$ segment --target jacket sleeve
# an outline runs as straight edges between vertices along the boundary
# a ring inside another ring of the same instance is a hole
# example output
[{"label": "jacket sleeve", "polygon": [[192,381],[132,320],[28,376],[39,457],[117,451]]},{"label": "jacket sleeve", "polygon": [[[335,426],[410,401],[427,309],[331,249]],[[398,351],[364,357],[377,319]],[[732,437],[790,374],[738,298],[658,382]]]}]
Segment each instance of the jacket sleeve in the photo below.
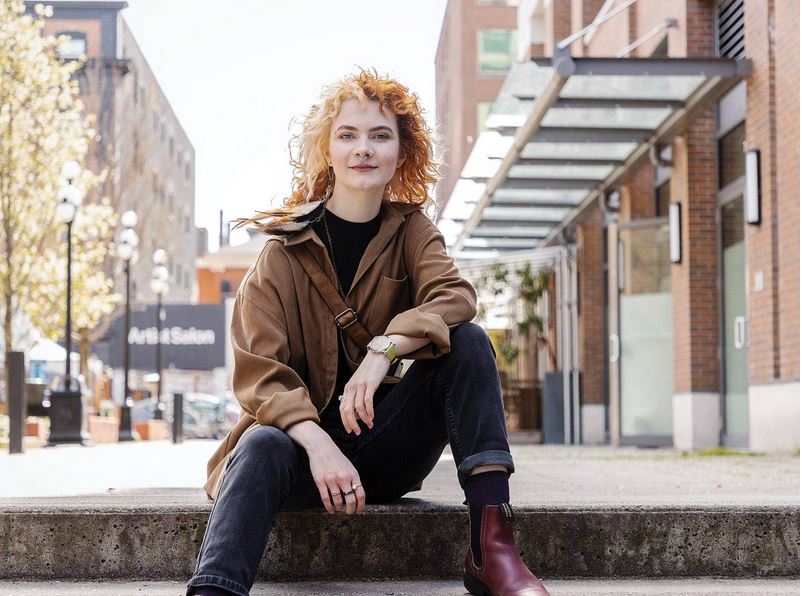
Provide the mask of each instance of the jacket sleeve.
[{"label": "jacket sleeve", "polygon": [[434,359],[450,351],[450,329],[464,322],[471,321],[477,314],[477,294],[472,284],[461,276],[452,257],[446,252],[445,239],[435,224],[422,213],[416,213],[410,216],[416,218],[414,227],[421,231],[412,230],[413,241],[408,243],[405,252],[411,253],[407,258],[410,290],[415,306],[396,315],[387,326],[384,335],[396,334],[417,338],[429,338],[431,342],[399,357],[403,359]]},{"label": "jacket sleeve", "polygon": [[288,336],[283,316],[278,315],[260,301],[248,296],[247,279],[236,295],[232,314],[231,339],[234,357],[233,391],[243,410],[252,416],[262,425],[270,425],[286,431],[293,424],[306,420],[320,421],[316,407],[311,400],[308,388],[294,369],[288,365],[290,354]]}]

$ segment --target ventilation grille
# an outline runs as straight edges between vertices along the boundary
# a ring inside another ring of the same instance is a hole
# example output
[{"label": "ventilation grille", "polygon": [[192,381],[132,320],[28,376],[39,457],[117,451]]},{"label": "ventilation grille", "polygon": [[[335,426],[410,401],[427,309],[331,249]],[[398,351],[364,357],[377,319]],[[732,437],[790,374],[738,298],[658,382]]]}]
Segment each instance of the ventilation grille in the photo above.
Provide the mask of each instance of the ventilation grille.
[{"label": "ventilation grille", "polygon": [[722,57],[737,58],[745,57],[744,38],[744,0],[722,0],[719,4],[717,14],[717,54]]}]

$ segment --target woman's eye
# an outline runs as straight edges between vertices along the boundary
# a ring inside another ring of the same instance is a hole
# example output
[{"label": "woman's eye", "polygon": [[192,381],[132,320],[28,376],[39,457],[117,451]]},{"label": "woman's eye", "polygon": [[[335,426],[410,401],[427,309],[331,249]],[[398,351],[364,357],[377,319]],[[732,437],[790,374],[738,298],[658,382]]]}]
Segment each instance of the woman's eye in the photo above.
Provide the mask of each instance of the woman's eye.
[{"label": "woman's eye", "polygon": [[[379,134],[375,136],[384,140],[390,139],[389,135],[382,133]],[[340,139],[344,139],[347,137],[352,137],[354,136],[350,133],[344,133],[339,136]]]}]

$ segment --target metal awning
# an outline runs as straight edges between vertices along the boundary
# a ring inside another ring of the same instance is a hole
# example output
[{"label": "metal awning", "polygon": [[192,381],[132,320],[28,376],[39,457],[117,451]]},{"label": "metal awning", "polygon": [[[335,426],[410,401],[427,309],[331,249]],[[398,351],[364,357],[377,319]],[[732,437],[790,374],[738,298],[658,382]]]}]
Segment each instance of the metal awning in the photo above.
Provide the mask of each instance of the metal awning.
[{"label": "metal awning", "polygon": [[525,250],[548,244],[559,232],[597,198],[614,185],[648,155],[650,148],[667,142],[686,128],[689,122],[751,72],[751,61],[743,58],[575,58],[558,46],[553,58],[541,58],[513,65],[490,111],[483,131],[477,138],[438,223],[453,255],[462,259],[489,258],[513,250]]}]

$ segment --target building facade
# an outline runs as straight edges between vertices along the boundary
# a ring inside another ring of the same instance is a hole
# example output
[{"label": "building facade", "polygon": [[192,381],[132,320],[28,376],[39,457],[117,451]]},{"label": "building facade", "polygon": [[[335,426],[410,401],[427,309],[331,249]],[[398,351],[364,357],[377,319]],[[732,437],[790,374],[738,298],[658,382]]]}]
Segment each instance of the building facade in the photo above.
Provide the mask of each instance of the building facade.
[{"label": "building facade", "polygon": [[442,207],[456,182],[475,139],[484,126],[485,118],[516,55],[516,2],[459,0],[448,2],[436,53],[436,120],[443,150],[443,178],[434,191],[438,207]]},{"label": "building facade", "polygon": [[610,0],[529,0],[518,6],[519,54],[489,112],[487,132],[478,138],[447,200],[442,222],[455,258],[472,271],[501,260],[533,261],[547,249],[562,248],[563,256],[540,265],[555,271],[548,322],[558,337],[555,364],[544,363],[538,374],[543,381],[550,371],[563,371],[565,442],[605,443],[694,449],[720,445],[758,450],[795,450],[799,442],[799,3],[732,0],[676,0],[661,2]]},{"label": "building facade", "polygon": [[[44,35],[68,35],[70,40],[63,52],[63,59],[76,59],[83,55],[87,56],[87,63],[76,73],[87,113],[96,114],[97,141],[91,145],[84,166],[97,173],[108,166],[109,176],[96,195],[109,197],[118,214],[132,209],[138,216],[136,230],[140,238],[138,259],[132,265],[132,301],[135,306],[156,302],[149,285],[153,264],[150,257],[160,247],[167,252],[171,281],[167,302],[186,303],[197,299],[196,259],[198,243],[194,222],[195,160],[194,149],[121,13],[128,2],[116,1],[55,1],[47,3],[53,7],[53,16],[45,20]],[[115,277],[117,292],[124,293],[124,278],[120,264],[112,254],[107,261],[108,272]],[[36,2],[26,2],[26,10],[32,14]]]}]

